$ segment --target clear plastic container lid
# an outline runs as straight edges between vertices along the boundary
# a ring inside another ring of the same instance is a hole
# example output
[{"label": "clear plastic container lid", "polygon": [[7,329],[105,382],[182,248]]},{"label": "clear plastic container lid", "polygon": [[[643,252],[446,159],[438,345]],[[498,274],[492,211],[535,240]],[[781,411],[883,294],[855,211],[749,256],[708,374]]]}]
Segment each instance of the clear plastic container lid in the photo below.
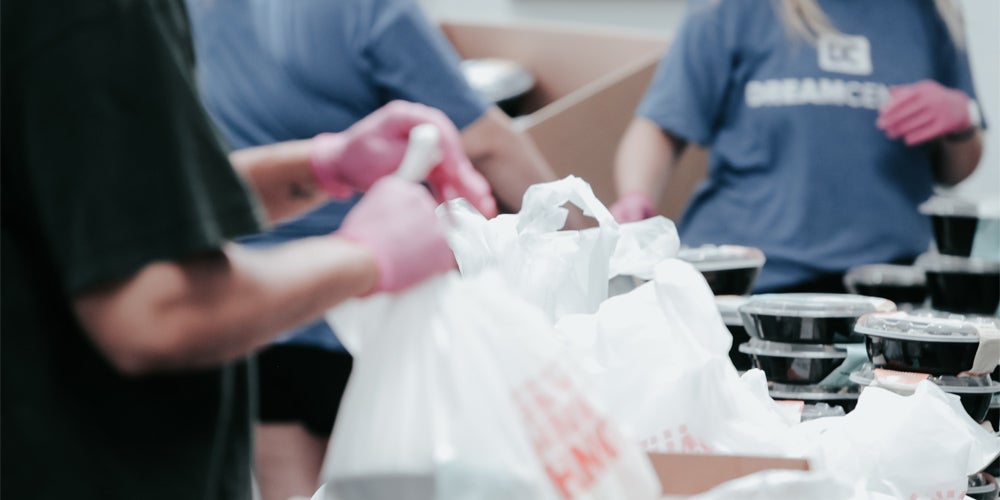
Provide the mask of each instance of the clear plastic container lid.
[{"label": "clear plastic container lid", "polygon": [[696,248],[686,247],[679,250],[676,257],[691,264],[698,270],[702,272],[707,272],[736,269],[759,268],[763,266],[766,260],[762,251],[753,247],[730,245],[704,245]]},{"label": "clear plastic container lid", "polygon": [[875,313],[862,316],[855,325],[855,332],[867,335],[900,340],[912,340],[926,342],[977,343],[981,340],[977,325],[986,323],[972,321],[966,321],[962,315],[954,318],[924,315],[916,315],[904,312],[893,313]]},{"label": "clear plastic container lid", "polygon": [[889,312],[897,310],[895,304],[891,301],[881,298],[847,294],[793,293],[784,294],[767,294],[751,296],[747,303],[739,308],[740,313],[777,316],[822,318],[855,317],[874,312]]},{"label": "clear plastic container lid", "polygon": [[947,272],[977,274],[1000,274],[1000,262],[998,262],[975,258],[971,258],[948,255],[926,253],[917,258],[915,266],[928,272]]},{"label": "clear plastic container lid", "polygon": [[535,86],[535,79],[526,67],[511,60],[492,58],[483,58],[481,59],[466,59],[461,62],[461,70],[469,85],[486,98],[494,102],[499,102],[519,96],[528,92]]},{"label": "clear plastic container lid", "polygon": [[804,400],[827,400],[858,399],[860,392],[860,386],[836,387],[829,387],[817,385],[802,385],[782,384],[770,382],[768,384],[769,393],[772,398]]},{"label": "clear plastic container lid", "polygon": [[848,355],[846,350],[832,345],[814,344],[793,344],[767,341],[752,337],[749,342],[741,344],[738,349],[741,353],[774,357],[804,358],[817,359],[846,359]]},{"label": "clear plastic container lid", "polygon": [[990,201],[977,203],[972,201],[951,196],[946,196],[936,195],[923,202],[918,208],[921,214],[935,216],[942,216],[988,218],[993,219],[1000,218],[1000,206],[995,202]]},{"label": "clear plastic container lid", "polygon": [[[928,380],[936,384],[945,392],[957,394],[991,394],[1000,393],[1000,384],[992,380],[989,375],[949,376],[935,376],[927,374],[916,374],[908,372],[892,372],[908,378],[913,377]],[[872,364],[867,363],[850,375],[850,381],[865,386],[871,385],[875,379],[875,369]]]},{"label": "clear plastic container lid", "polygon": [[969,314],[965,314],[955,313],[927,308],[917,308],[908,312],[911,316],[926,317],[941,318],[965,321],[977,324],[985,323],[992,324],[1000,329],[1000,317],[992,316]]},{"label": "clear plastic container lid", "polygon": [[926,276],[923,269],[912,266],[908,266],[888,264],[873,264],[856,267],[849,270],[844,277],[845,283],[870,285],[905,286],[924,286],[926,282]]},{"label": "clear plastic container lid", "polygon": [[747,297],[732,295],[715,296],[715,303],[725,324],[731,326],[742,326],[743,322],[738,310],[739,307],[747,302]]}]

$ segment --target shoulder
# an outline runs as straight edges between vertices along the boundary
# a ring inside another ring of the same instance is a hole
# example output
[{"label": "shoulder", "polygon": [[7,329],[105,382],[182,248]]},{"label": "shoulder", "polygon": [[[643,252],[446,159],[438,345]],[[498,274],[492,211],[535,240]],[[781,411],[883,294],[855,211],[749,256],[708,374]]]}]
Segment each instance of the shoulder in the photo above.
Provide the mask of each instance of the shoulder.
[{"label": "shoulder", "polygon": [[775,31],[783,29],[774,4],[775,0],[693,0],[688,3],[684,21],[679,31],[679,36],[699,38],[705,42],[720,46],[727,46],[735,49],[764,38]]},{"label": "shoulder", "polygon": [[[169,29],[178,34],[185,31],[187,22],[183,0],[45,0],[47,1],[5,2],[3,6],[2,26],[3,38],[3,56],[5,69],[19,67],[44,56],[49,49],[72,50],[80,52],[95,50],[95,45],[118,36],[141,35],[134,38],[151,39],[139,34]],[[87,37],[86,43],[81,43],[81,37]],[[177,37],[169,36],[169,41],[175,41]]]}]

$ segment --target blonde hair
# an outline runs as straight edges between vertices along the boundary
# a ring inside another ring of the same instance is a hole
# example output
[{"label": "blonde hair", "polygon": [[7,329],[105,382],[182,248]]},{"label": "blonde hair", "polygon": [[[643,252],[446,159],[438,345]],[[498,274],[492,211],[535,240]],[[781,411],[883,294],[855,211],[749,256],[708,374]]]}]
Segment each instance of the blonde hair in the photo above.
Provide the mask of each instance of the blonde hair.
[{"label": "blonde hair", "polygon": [[[792,37],[800,38],[812,43],[816,41],[819,35],[840,33],[832,24],[820,7],[817,0],[775,0],[779,5],[779,11],[786,29]],[[965,45],[964,24],[961,10],[956,0],[934,0],[935,7],[955,45],[962,49]]]}]

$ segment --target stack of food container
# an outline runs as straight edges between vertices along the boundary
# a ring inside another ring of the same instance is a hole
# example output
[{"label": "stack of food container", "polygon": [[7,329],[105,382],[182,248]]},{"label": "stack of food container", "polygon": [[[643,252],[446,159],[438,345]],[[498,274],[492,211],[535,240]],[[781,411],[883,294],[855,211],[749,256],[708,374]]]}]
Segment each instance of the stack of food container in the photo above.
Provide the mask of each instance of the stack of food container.
[{"label": "stack of food container", "polygon": [[751,339],[739,346],[740,352],[750,355],[755,366],[764,371],[768,380],[770,396],[777,400],[799,400],[809,404],[825,403],[840,406],[846,411],[851,411],[857,403],[859,387],[848,379],[851,371],[867,360],[862,337],[854,334],[854,324],[860,316],[875,312],[890,312],[896,309],[894,304],[887,299],[844,294],[768,294],[752,296],[738,310]]},{"label": "stack of food container", "polygon": [[1000,239],[997,235],[990,236],[988,229],[1000,232],[1000,213],[993,207],[986,208],[980,205],[954,198],[935,196],[920,206],[920,210],[931,218],[937,252],[925,254],[918,259],[917,266],[925,271],[931,307],[936,310],[962,314],[996,315],[1000,309],[1000,241],[993,241],[989,238]]},{"label": "stack of food container", "polygon": [[[993,429],[998,425],[995,409],[990,417],[995,396],[1000,393],[1000,384],[991,377],[1000,360],[1000,323],[997,318],[969,317],[958,315],[897,313],[871,314],[859,318],[854,331],[864,336],[869,363],[850,375],[851,380],[863,386],[877,386],[905,394],[913,391],[917,383],[925,379],[937,385],[944,391],[958,396],[964,409],[975,421],[982,423],[988,419]],[[997,484],[982,473],[971,476],[968,493],[975,498],[996,498]]]},{"label": "stack of food container", "polygon": [[758,248],[732,245],[705,245],[695,248],[681,248],[676,257],[690,263],[702,273],[716,297],[716,304],[722,317],[733,337],[733,341],[729,356],[738,371],[744,371],[752,367],[750,357],[737,350],[740,344],[747,342],[749,338],[738,311],[739,306],[746,302],[747,298],[765,261],[765,256]]}]

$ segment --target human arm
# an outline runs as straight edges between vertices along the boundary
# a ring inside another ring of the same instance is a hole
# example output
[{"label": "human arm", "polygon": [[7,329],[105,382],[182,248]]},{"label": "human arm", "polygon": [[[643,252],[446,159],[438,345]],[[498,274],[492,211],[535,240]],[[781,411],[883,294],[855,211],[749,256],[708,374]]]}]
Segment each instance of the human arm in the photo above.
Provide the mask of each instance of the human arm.
[{"label": "human arm", "polygon": [[308,163],[312,144],[312,140],[299,140],[237,150],[229,153],[229,160],[240,175],[250,183],[266,213],[268,221],[273,223],[307,211],[328,200],[331,196],[322,189]]},{"label": "human arm", "polygon": [[950,186],[957,184],[970,176],[976,169],[982,157],[983,149],[982,131],[977,128],[971,132],[971,136],[958,138],[944,138],[939,141],[940,151],[933,165],[936,182]]},{"label": "human arm", "polygon": [[333,235],[303,239],[270,249],[252,249],[229,243],[220,250],[182,259],[152,262],[126,278],[111,284],[88,289],[76,296],[73,304],[79,320],[92,341],[121,372],[133,375],[217,365],[253,351],[279,334],[314,318],[346,298],[376,291],[398,291],[455,265],[434,210],[436,206],[423,188],[391,177],[377,183],[345,219],[342,229]]},{"label": "human arm", "polygon": [[902,139],[909,147],[932,141],[936,147],[936,155],[934,159],[934,176],[939,183],[950,185],[956,184],[971,175],[980,161],[982,153],[982,135],[977,114],[978,108],[963,91],[946,87],[932,80],[924,80],[917,83],[892,87],[889,99],[881,109],[876,123],[890,139]]},{"label": "human arm", "polygon": [[643,117],[636,117],[629,126],[623,136],[615,157],[614,173],[618,200],[610,209],[619,222],[630,222],[647,218],[655,214],[660,195],[665,189],[677,159],[686,147],[686,142],[663,130],[655,123]]},{"label": "human arm", "polygon": [[428,180],[441,201],[459,196],[464,197],[490,217],[495,211],[495,202],[489,192],[487,182],[475,171],[462,150],[461,137],[449,119],[439,111],[422,105],[403,101],[392,101],[342,132],[321,134],[309,140],[291,141],[239,150],[231,153],[229,157],[235,168],[251,184],[271,221],[277,221],[313,208],[330,197],[345,198],[356,192],[366,191],[377,180],[395,171],[401,162],[408,143],[409,130],[423,123],[433,123],[440,130],[442,159],[429,175]]},{"label": "human arm", "polygon": [[360,295],[375,285],[377,274],[373,255],[358,244],[334,237],[314,237],[267,250],[257,250],[230,244],[217,252],[175,261],[156,262],[146,266],[124,281],[87,291],[74,299],[74,308],[83,327],[91,339],[116,368],[129,376],[166,370],[187,369],[217,365],[246,354],[265,344],[275,336],[320,315],[325,309],[353,295]]},{"label": "human arm", "polygon": [[515,129],[510,118],[495,106],[491,106],[482,116],[461,131],[463,145],[466,152],[476,169],[480,171],[489,182],[499,202],[505,209],[516,212],[520,210],[523,195],[529,185],[556,180],[556,176],[530,138]]}]

